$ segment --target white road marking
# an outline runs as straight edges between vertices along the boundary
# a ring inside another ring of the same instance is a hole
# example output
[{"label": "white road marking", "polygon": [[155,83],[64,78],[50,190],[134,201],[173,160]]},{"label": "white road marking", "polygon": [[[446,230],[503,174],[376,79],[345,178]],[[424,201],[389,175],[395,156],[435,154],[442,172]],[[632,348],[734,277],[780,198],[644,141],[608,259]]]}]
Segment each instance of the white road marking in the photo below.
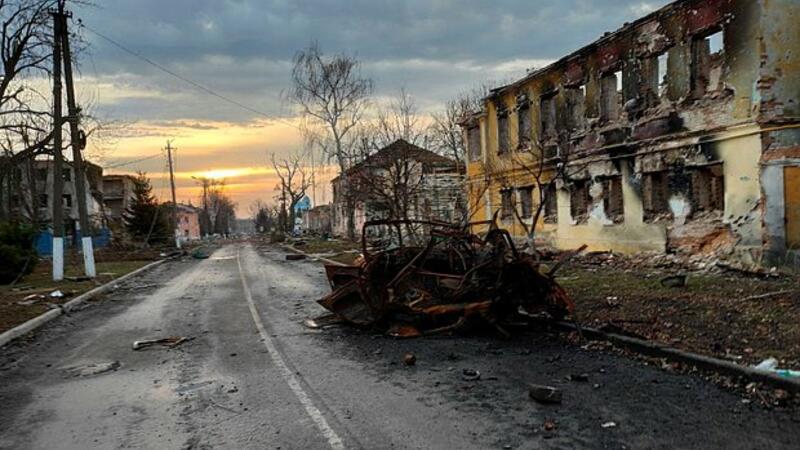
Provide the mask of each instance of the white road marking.
[{"label": "white road marking", "polygon": [[237,263],[245,297],[248,303],[251,314],[264,344],[273,362],[293,392],[305,409],[309,416],[326,439],[332,449],[339,450],[345,448],[342,440],[338,435],[330,426],[319,409],[314,405],[309,396],[304,390],[296,376],[289,368],[277,350],[273,341],[266,331],[255,304],[245,278],[240,256],[240,252],[237,248]]}]

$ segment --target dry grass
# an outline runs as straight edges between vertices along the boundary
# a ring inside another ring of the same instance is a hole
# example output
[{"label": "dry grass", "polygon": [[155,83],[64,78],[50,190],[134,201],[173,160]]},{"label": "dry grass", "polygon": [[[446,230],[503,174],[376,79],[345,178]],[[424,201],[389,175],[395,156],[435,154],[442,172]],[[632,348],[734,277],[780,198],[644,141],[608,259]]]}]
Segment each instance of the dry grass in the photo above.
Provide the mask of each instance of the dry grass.
[{"label": "dry grass", "polygon": [[[138,260],[126,261],[103,261],[96,264],[98,276],[94,280],[76,281],[65,280],[58,282],[52,281],[52,267],[50,263],[44,261],[39,263],[31,274],[27,275],[13,287],[9,286],[0,286],[0,332],[8,330],[49,310],[53,305],[65,303],[76,296],[148,264],[151,260]],[[83,275],[83,266],[74,258],[70,258],[66,265],[65,272],[66,277],[75,277]],[[25,298],[35,294],[45,295],[43,299],[36,299],[32,304],[26,304]],[[52,298],[48,294],[58,289],[65,295],[61,298]]]},{"label": "dry grass", "polygon": [[[746,363],[756,363],[768,357],[775,357],[784,362],[780,365],[800,369],[800,278],[789,276],[765,279],[722,273],[690,273],[687,286],[679,288],[663,287],[659,281],[669,272],[653,269],[621,269],[608,267],[579,266],[563,269],[558,279],[576,301],[578,318],[585,324],[596,327],[610,324],[646,338],[691,351],[735,360]],[[789,292],[762,298],[752,298],[758,295],[784,291]]]}]

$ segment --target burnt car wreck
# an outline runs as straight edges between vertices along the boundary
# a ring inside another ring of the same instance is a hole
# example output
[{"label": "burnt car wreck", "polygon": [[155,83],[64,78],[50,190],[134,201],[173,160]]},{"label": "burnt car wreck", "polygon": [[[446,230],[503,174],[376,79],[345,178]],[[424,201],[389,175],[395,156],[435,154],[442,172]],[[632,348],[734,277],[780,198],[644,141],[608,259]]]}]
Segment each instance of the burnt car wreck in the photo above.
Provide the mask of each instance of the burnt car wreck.
[{"label": "burnt car wreck", "polygon": [[[554,279],[553,275],[564,260],[558,261],[546,272],[535,256],[519,252],[509,233],[492,222],[483,237],[468,232],[466,228],[445,223],[409,220],[378,220],[365,223],[362,232],[362,257],[353,265],[326,265],[326,272],[333,292],[317,302],[332,313],[306,322],[308,326],[318,327],[333,323],[344,323],[358,327],[375,329],[397,337],[412,337],[487,326],[507,337],[511,328],[529,323],[531,318],[543,316],[560,320],[574,311],[574,304],[566,292]],[[409,230],[413,227],[426,229],[427,239],[424,243],[391,247],[371,252],[367,244],[367,229],[380,226]]]}]

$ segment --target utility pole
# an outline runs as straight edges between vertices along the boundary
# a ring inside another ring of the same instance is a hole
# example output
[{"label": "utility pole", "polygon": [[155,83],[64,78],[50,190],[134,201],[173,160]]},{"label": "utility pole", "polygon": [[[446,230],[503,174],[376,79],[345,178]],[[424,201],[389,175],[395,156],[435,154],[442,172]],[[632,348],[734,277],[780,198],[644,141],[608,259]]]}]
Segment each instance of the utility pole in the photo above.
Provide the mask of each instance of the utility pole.
[{"label": "utility pole", "polygon": [[59,12],[55,17],[60,26],[55,28],[56,39],[61,41],[63,56],[68,109],[68,115],[67,119],[70,125],[71,142],[73,161],[75,191],[79,215],[79,227],[81,236],[85,275],[92,278],[96,276],[92,237],[88,214],[87,201],[87,192],[86,179],[82,155],[82,151],[86,144],[85,134],[79,128],[81,110],[76,105],[74,89],[71,56],[67,20],[72,14],[63,10],[63,2],[59,2]]},{"label": "utility pole", "polygon": [[314,151],[314,147],[310,146],[311,170],[312,197],[312,202],[314,207],[318,206],[317,205],[316,196],[316,187],[315,170]]},{"label": "utility pole", "polygon": [[181,249],[180,237],[178,234],[178,221],[176,197],[176,192],[175,187],[173,165],[172,150],[177,150],[171,146],[171,140],[168,140],[166,148],[167,152],[170,179],[172,203],[171,222],[173,225],[173,232],[175,239],[176,248]]},{"label": "utility pole", "polygon": [[61,49],[60,30],[61,26],[59,16],[63,11],[63,5],[60,1],[58,10],[51,9],[50,12],[53,17],[54,23],[53,64],[53,122],[54,129],[53,138],[53,194],[52,198],[53,248],[52,275],[54,281],[61,281],[64,276],[64,249],[63,194],[63,184],[62,121]]},{"label": "utility pole", "polygon": [[[210,228],[210,218],[208,210],[208,201],[207,197],[209,184],[209,179],[205,177],[199,177],[191,176],[195,181],[201,183],[203,190],[203,196],[202,200],[203,204],[203,216],[201,220],[201,231],[205,231],[207,236]],[[206,230],[202,230],[203,227]]]}]

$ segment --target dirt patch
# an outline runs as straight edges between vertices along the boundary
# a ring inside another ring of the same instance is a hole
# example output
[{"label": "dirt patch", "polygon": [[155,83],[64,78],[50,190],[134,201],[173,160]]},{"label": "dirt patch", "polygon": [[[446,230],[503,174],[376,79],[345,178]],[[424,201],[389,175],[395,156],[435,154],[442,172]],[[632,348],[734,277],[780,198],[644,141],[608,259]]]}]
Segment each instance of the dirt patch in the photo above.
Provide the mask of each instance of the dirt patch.
[{"label": "dirt patch", "polygon": [[360,250],[360,244],[352,241],[336,239],[331,239],[311,238],[309,239],[297,239],[286,242],[289,244],[308,253],[341,253],[350,251]]},{"label": "dirt patch", "polygon": [[[118,255],[116,261],[111,254],[105,252],[98,252],[99,260],[96,265],[98,275],[95,279],[87,280],[82,279],[83,271],[82,260],[76,255],[70,255],[65,263],[65,280],[58,282],[52,281],[52,267],[50,261],[42,261],[38,264],[33,272],[22,279],[14,286],[0,286],[0,332],[6,331],[51,309],[67,302],[76,296],[81,294],[150,263],[153,260],[119,260],[123,255]],[[50,296],[55,291],[59,291],[62,296]],[[72,277],[75,281],[68,279]]]},{"label": "dirt patch", "polygon": [[353,264],[360,254],[361,250],[360,244],[352,241],[336,239],[324,239],[316,237],[292,240],[286,243],[301,251],[314,256],[320,256],[338,262],[346,264]]},{"label": "dirt patch", "polygon": [[[743,364],[755,364],[769,357],[778,358],[781,367],[800,368],[800,277],[787,275],[763,278],[723,272],[702,271],[686,272],[676,267],[637,267],[616,254],[612,258],[579,258],[560,272],[559,280],[576,302],[579,320],[586,325],[624,334],[631,334],[686,350],[730,360]],[[665,287],[660,280],[679,272],[687,274],[686,287]]]}]

